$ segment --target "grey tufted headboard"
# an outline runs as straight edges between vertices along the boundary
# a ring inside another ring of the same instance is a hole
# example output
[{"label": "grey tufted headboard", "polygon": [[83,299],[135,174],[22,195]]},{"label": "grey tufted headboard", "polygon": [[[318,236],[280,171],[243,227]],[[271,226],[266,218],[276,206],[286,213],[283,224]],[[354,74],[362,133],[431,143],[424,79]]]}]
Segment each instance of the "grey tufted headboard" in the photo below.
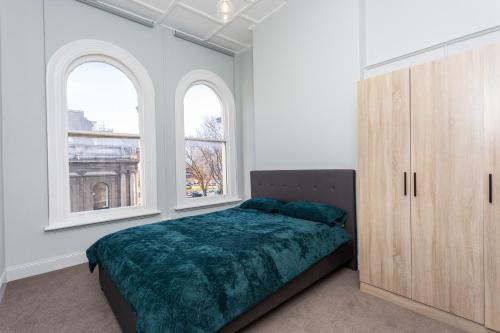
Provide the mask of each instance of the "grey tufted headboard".
[{"label": "grey tufted headboard", "polygon": [[285,201],[306,200],[334,205],[346,211],[348,216],[345,228],[348,233],[353,237],[355,253],[349,267],[353,269],[357,269],[357,238],[356,215],[355,170],[292,170],[280,171],[277,170],[273,171],[251,171],[251,194],[253,198],[258,197],[264,197],[273,198]]}]

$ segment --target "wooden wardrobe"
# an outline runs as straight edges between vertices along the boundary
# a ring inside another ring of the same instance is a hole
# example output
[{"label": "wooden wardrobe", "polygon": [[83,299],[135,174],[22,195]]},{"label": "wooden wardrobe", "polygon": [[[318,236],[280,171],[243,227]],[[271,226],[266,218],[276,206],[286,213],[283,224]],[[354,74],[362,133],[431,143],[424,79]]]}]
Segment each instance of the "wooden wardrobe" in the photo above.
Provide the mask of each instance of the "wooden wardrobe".
[{"label": "wooden wardrobe", "polygon": [[359,176],[358,203],[360,250],[360,277],[362,289],[465,329],[476,331],[483,326],[500,331],[500,44],[479,50],[453,56],[359,82]]}]

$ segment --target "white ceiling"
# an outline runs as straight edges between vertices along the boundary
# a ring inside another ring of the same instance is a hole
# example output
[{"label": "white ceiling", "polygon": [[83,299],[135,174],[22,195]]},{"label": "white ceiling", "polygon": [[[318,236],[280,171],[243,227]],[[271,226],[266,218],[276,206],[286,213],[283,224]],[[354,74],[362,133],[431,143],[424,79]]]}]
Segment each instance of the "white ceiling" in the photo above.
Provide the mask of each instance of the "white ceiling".
[{"label": "white ceiling", "polygon": [[252,46],[252,31],[253,27],[269,17],[285,5],[288,0],[233,0],[234,15],[226,24],[217,18],[217,0],[100,0],[98,1],[127,11],[197,38],[212,43],[236,53],[240,52]]}]

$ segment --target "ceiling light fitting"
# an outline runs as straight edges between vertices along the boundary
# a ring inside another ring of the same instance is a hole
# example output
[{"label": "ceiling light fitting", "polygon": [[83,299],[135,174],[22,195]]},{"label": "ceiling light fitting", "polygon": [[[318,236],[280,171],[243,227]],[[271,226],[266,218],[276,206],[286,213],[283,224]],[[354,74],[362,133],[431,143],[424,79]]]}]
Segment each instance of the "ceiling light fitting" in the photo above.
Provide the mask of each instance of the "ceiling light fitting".
[{"label": "ceiling light fitting", "polygon": [[217,0],[217,10],[218,18],[224,22],[228,22],[232,17],[234,13],[234,11],[233,4],[231,0]]}]

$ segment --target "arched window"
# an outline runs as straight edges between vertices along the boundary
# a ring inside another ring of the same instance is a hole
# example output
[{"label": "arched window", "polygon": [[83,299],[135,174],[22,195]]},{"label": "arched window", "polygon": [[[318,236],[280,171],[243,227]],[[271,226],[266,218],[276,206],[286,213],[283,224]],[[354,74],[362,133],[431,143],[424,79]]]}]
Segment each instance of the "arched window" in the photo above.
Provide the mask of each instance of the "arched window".
[{"label": "arched window", "polygon": [[94,210],[105,209],[106,209],[110,208],[109,203],[109,186],[105,183],[101,182],[94,185],[92,194],[93,198]]},{"label": "arched window", "polygon": [[180,82],[176,94],[177,160],[178,208],[188,207],[235,200],[237,195],[235,161],[236,155],[234,137],[235,112],[234,99],[230,90],[222,79],[212,72],[200,70],[188,73]]},{"label": "arched window", "polygon": [[[143,66],[129,53],[109,43],[92,40],[83,40],[70,43],[58,50],[52,57],[47,68],[47,83],[49,163],[49,229],[120,219],[156,213],[155,149],[154,90],[152,82]],[[117,208],[103,211],[104,208]]]},{"label": "arched window", "polygon": [[112,184],[114,188],[125,187],[113,195],[112,208],[142,205],[138,195],[137,175],[140,175],[141,157],[137,152],[141,145],[141,136],[139,128],[138,95],[134,84],[124,72],[115,66],[105,62],[101,61],[90,61],[77,65],[68,75],[66,90],[68,151],[68,157],[70,184],[71,212],[81,212],[106,208],[95,204],[96,197],[85,191],[86,185],[93,184],[97,181],[106,181]]}]

